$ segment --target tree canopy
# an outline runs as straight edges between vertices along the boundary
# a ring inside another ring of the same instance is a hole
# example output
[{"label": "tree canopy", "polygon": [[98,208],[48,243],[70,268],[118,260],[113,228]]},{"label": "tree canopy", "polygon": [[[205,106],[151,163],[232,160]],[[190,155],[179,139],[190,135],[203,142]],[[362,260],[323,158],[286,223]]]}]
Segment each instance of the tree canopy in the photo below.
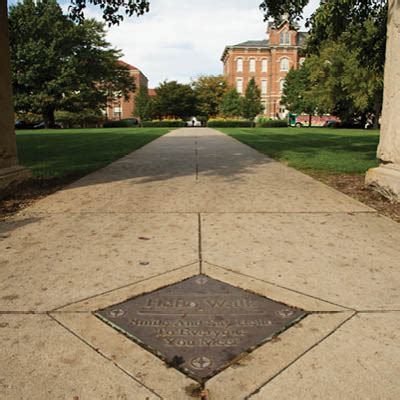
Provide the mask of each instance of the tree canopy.
[{"label": "tree canopy", "polygon": [[242,99],[236,89],[232,88],[222,97],[219,109],[220,114],[225,117],[240,117],[242,113]]},{"label": "tree canopy", "polygon": [[177,81],[163,81],[156,89],[156,96],[154,100],[154,111],[157,116],[161,118],[166,117],[174,117],[185,118],[193,116],[196,114],[196,97],[191,85],[178,83]]},{"label": "tree canopy", "polygon": [[[312,88],[309,70],[307,64],[303,64],[300,68],[296,70],[294,69],[290,70],[286,77],[283,92],[281,103],[285,105],[291,112],[298,114],[306,113],[311,116],[316,112],[317,104]],[[310,119],[310,126],[311,124],[311,117]]]},{"label": "tree canopy", "polygon": [[246,89],[244,97],[242,101],[242,115],[246,118],[252,120],[265,109],[261,101],[261,93],[253,77],[249,82]]},{"label": "tree canopy", "polygon": [[138,93],[135,97],[135,101],[134,116],[139,117],[142,121],[149,120],[153,117],[154,113],[154,102],[148,93],[148,90],[146,86],[141,86]]},{"label": "tree canopy", "polygon": [[227,84],[223,76],[201,76],[192,83],[194,91],[196,96],[197,102],[197,108],[198,114],[207,118],[216,116],[219,110],[219,106],[221,102],[223,97],[227,90]]},{"label": "tree canopy", "polygon": [[103,19],[108,22],[109,25],[119,24],[123,19],[124,15],[130,17],[133,15],[141,16],[150,10],[150,2],[147,0],[72,0],[69,9],[72,19],[78,22],[82,22],[84,19],[84,11],[88,4],[92,4],[96,6],[99,6],[103,13]]},{"label": "tree canopy", "polygon": [[104,24],[89,19],[78,25],[72,22],[62,11],[56,0],[25,0],[10,7],[9,18],[11,55],[15,109],[19,111],[41,114],[49,125],[54,124],[54,114],[56,110],[73,111],[103,107],[110,93],[125,96],[135,89],[133,80],[130,76],[128,68],[116,61],[121,55],[120,51],[113,49],[105,39]]}]

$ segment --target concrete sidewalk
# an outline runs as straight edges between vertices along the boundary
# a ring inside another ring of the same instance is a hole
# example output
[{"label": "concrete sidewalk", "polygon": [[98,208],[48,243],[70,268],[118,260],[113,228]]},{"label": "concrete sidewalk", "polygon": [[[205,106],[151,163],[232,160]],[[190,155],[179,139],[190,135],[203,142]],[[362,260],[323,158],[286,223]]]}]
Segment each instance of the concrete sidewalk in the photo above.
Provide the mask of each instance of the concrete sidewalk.
[{"label": "concrete sidewalk", "polygon": [[366,206],[297,171],[293,170],[214,130],[201,128],[176,130],[101,170],[87,176],[61,191],[40,201],[11,220],[0,224],[0,399],[67,399],[71,400],[126,399],[132,400],[157,399],[176,400],[194,398],[198,384],[94,317],[93,311],[200,273],[312,312],[306,319],[221,372],[206,383],[210,400],[258,399],[400,399],[400,225],[378,214]]}]

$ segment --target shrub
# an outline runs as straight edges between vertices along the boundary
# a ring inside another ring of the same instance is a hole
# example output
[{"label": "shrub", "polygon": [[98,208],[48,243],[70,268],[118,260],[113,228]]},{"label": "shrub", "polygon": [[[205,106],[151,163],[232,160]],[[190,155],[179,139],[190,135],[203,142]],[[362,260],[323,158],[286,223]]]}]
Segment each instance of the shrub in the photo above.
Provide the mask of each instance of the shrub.
[{"label": "shrub", "polygon": [[274,128],[283,127],[287,127],[288,125],[287,121],[284,119],[271,119],[259,118],[256,125],[258,127],[267,128],[271,128],[276,127]]},{"label": "shrub", "polygon": [[250,120],[232,119],[226,119],[219,118],[215,119],[210,119],[207,124],[208,127],[224,127],[228,128],[229,127],[253,127],[254,123]]},{"label": "shrub", "polygon": [[146,121],[142,121],[142,127],[160,127],[158,128],[164,127],[162,128],[171,127],[185,127],[186,123],[182,120],[167,119],[165,120],[158,120]]},{"label": "shrub", "polygon": [[56,122],[61,124],[65,128],[79,128],[95,127],[100,126],[104,119],[103,114],[98,110],[85,109],[79,112],[57,111],[55,114]]},{"label": "shrub", "polygon": [[126,119],[116,120],[110,121],[106,121],[103,125],[104,128],[122,128],[127,127],[125,128],[132,127],[136,127],[139,125],[139,121],[137,119],[133,118],[128,118]]}]

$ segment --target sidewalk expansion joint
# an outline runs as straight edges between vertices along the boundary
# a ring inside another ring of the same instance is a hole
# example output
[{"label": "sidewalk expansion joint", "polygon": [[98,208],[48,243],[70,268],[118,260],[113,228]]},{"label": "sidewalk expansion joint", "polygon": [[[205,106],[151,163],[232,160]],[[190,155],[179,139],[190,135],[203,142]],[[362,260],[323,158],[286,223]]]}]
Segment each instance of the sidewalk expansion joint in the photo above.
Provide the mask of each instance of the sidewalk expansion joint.
[{"label": "sidewalk expansion joint", "polygon": [[304,356],[322,343],[341,328],[344,325],[356,316],[359,313],[355,312],[345,320],[339,324],[336,328],[326,335],[293,360],[287,365],[275,374],[257,389],[244,398],[244,400],[251,400],[251,398],[272,381],[293,365]]},{"label": "sidewalk expansion joint", "polygon": [[61,309],[75,304],[101,296],[132,286],[151,280],[157,277],[161,276],[187,268],[200,262],[197,260],[190,263],[165,272],[150,276],[150,277],[126,284],[119,287],[115,288],[90,296],[68,303],[51,310],[50,312],[58,312],[63,311]]},{"label": "sidewalk expansion joint", "polygon": [[235,274],[260,281],[274,286],[283,289],[302,295],[306,297],[312,298],[316,300],[342,308],[346,311],[350,311],[357,312],[356,309],[332,302],[319,297],[308,294],[301,291],[290,288],[273,282],[240,272],[236,271],[224,266],[217,265],[206,260],[203,261],[215,267],[229,272]]},{"label": "sidewalk expansion joint", "polygon": [[198,242],[199,260],[199,273],[202,274],[203,272],[203,266],[202,247],[202,232],[201,215],[202,214],[198,213]]},{"label": "sidewalk expansion joint", "polygon": [[49,313],[47,313],[48,317],[59,325],[71,334],[76,338],[96,352],[99,355],[111,363],[122,372],[140,385],[147,389],[161,400],[164,400],[161,396],[152,389],[141,382],[131,374],[119,365],[113,360],[107,356],[98,349],[94,347],[88,342],[69,328]]}]

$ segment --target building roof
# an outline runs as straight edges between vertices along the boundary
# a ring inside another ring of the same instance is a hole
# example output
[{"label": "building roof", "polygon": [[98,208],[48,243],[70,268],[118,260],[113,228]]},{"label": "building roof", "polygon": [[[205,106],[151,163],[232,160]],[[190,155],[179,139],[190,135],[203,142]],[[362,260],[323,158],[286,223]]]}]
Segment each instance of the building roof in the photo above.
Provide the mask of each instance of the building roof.
[{"label": "building roof", "polygon": [[131,65],[121,60],[118,60],[118,64],[122,65],[126,67],[130,70],[135,70],[139,71],[139,69],[134,66]]},{"label": "building roof", "polygon": [[233,48],[250,47],[263,48],[268,48],[269,46],[269,41],[267,40],[248,40],[250,41],[243,42],[232,46],[228,46],[228,47]]},{"label": "building roof", "polygon": [[[224,59],[227,53],[230,49],[241,48],[267,49],[270,48],[269,40],[265,39],[266,40],[251,40],[247,41],[234,45],[226,46],[224,50],[223,54],[220,61],[224,61]],[[303,46],[306,38],[308,34],[308,32],[300,32],[299,30],[297,37],[297,41],[296,45],[299,46]]]}]

